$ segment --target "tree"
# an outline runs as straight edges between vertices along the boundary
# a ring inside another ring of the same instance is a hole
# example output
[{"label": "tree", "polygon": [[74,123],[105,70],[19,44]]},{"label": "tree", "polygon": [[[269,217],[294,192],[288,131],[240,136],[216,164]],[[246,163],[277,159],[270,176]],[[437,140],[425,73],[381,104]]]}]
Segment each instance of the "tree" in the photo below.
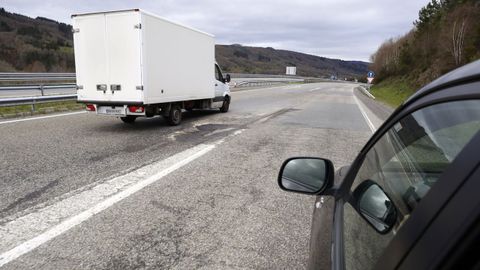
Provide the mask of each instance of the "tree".
[{"label": "tree", "polygon": [[455,64],[457,66],[459,66],[463,61],[464,42],[465,38],[466,26],[466,19],[465,18],[461,19],[460,18],[461,23],[457,23],[457,21],[454,22],[452,30],[452,54],[454,58]]},{"label": "tree", "polygon": [[419,16],[418,20],[414,21],[414,24],[420,32],[421,31],[427,26],[430,25],[433,21],[437,20],[440,16],[442,8],[442,4],[441,3],[436,1],[437,0],[431,0],[433,1],[429,3],[419,11]]}]

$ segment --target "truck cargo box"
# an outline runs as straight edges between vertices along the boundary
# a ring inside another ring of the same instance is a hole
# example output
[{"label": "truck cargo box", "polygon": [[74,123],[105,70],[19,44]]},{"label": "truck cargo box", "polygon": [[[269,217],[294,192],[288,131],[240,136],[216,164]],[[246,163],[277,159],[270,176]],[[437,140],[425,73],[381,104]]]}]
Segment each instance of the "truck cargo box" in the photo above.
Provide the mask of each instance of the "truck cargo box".
[{"label": "truck cargo box", "polygon": [[141,10],[132,10],[72,15],[73,23],[75,59],[78,93],[78,101],[87,103],[104,104],[155,104],[179,101],[215,98],[214,49],[214,37],[209,34],[187,27],[169,21]]}]

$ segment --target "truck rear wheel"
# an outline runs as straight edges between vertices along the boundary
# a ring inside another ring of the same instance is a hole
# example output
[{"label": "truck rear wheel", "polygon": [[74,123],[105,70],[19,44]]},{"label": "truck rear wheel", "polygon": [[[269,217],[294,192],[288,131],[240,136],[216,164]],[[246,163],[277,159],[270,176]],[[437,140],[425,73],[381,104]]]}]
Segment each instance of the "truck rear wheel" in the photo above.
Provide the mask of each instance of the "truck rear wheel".
[{"label": "truck rear wheel", "polygon": [[125,123],[131,124],[134,123],[135,119],[136,121],[137,116],[128,115],[124,117],[120,117],[121,120]]},{"label": "truck rear wheel", "polygon": [[220,107],[220,112],[224,113],[228,112],[230,103],[230,97],[228,96],[226,96],[223,102],[222,107]]},{"label": "truck rear wheel", "polygon": [[182,111],[180,106],[176,105],[175,105],[171,107],[170,112],[167,118],[168,123],[173,126],[179,125],[181,121],[182,117]]}]

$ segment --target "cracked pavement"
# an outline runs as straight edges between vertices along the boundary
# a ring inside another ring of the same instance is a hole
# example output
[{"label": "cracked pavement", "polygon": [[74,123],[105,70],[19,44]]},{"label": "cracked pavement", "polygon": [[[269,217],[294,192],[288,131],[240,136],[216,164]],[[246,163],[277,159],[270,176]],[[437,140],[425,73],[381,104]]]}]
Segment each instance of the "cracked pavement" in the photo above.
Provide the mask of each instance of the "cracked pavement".
[{"label": "cracked pavement", "polygon": [[[199,144],[220,140],[225,141],[203,156],[170,173],[161,180],[148,186],[28,253],[5,265],[5,269],[291,269],[304,269],[307,265],[311,221],[315,198],[281,191],[277,186],[277,174],[282,161],[292,156],[317,156],[331,159],[337,168],[349,164],[370,136],[370,131],[353,98],[354,85],[339,83],[312,84],[280,86],[269,88],[234,92],[230,111],[225,114],[209,111],[185,113],[183,125],[170,128],[162,118],[140,119],[133,125],[125,125],[119,119],[83,114],[1,125],[0,132],[2,137],[0,169],[2,190],[0,194],[0,225],[30,213],[112,178],[161,160]],[[228,135],[243,129],[241,134],[232,137]]]}]

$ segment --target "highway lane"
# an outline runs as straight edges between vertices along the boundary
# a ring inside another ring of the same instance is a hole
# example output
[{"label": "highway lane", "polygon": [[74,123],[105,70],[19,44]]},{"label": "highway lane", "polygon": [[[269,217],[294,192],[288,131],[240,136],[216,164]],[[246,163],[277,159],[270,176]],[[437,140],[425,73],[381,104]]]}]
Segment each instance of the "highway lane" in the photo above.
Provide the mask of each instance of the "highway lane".
[{"label": "highway lane", "polygon": [[[82,114],[0,125],[0,134],[2,141],[0,166],[2,186],[0,197],[0,223],[4,227],[22,217],[34,214],[114,178],[148,165],[154,165],[175,154],[190,150],[200,144],[213,146],[208,152],[141,190],[120,201],[32,251],[5,265],[6,268],[159,268],[304,268],[306,263],[313,198],[282,192],[276,186],[276,172],[284,159],[296,155],[331,157],[337,167],[348,164],[370,136],[371,132],[353,96],[354,84],[324,83],[321,84],[294,85],[234,92],[230,113],[202,112],[185,113],[184,124],[170,128],[162,118],[142,119],[132,125],[125,125],[118,119]],[[0,246],[0,254],[26,241],[20,236],[8,246]],[[66,217],[59,216],[58,223]]]}]

